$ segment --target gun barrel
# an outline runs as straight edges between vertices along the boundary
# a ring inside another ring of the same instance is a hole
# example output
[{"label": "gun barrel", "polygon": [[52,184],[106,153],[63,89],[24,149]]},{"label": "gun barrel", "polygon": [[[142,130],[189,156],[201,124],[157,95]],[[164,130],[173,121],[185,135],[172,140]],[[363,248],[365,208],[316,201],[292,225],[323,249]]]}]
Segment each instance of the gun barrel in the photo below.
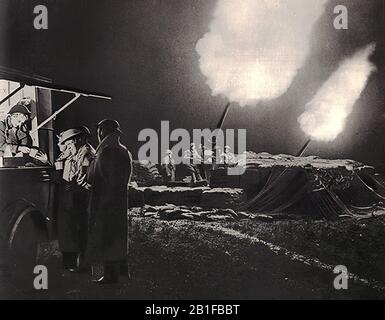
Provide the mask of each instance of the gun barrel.
[{"label": "gun barrel", "polygon": [[228,102],[226,106],[224,111],[218,123],[216,128],[219,129],[221,129],[229,112],[231,104],[231,102]]},{"label": "gun barrel", "polygon": [[302,157],[304,154],[306,150],[312,141],[311,138],[309,138],[297,154],[297,157]]}]

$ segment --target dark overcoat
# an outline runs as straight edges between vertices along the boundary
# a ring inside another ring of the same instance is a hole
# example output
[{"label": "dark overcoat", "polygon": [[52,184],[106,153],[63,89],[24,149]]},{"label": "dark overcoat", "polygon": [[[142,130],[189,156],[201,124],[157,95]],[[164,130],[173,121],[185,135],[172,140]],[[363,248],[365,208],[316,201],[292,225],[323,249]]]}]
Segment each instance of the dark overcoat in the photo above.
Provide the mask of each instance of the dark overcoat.
[{"label": "dark overcoat", "polygon": [[132,158],[130,152],[120,142],[120,138],[118,133],[113,133],[104,139],[97,148],[95,158],[91,164],[88,177],[88,181],[91,186],[90,193],[89,216],[89,230],[87,250],[87,260],[90,262],[115,261],[123,261],[127,259],[128,207],[128,186],[132,172]]},{"label": "dark overcoat", "polygon": [[59,246],[61,252],[70,252],[77,253],[84,252],[87,239],[87,222],[88,192],[74,181],[70,182],[62,181],[59,185],[59,199],[58,218],[57,222]]}]

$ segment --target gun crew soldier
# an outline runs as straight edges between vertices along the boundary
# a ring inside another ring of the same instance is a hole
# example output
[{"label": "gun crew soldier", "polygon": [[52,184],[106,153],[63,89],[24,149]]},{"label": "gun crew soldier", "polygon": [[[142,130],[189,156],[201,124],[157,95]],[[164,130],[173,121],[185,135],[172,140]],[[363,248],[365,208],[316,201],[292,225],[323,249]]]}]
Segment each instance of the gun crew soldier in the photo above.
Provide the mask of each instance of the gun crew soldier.
[{"label": "gun crew soldier", "polygon": [[235,165],[236,163],[236,159],[235,154],[231,152],[231,147],[229,146],[225,146],[224,151],[221,155],[221,163],[222,163],[227,166]]},{"label": "gun crew soldier", "polygon": [[194,183],[202,180],[201,174],[198,165],[202,163],[202,159],[197,150],[196,145],[195,143],[191,143],[190,146],[189,150],[185,150],[184,158],[188,160],[188,164],[186,164],[189,176],[191,177],[191,182]]},{"label": "gun crew soldier", "polygon": [[168,150],[164,153],[167,155],[163,158],[162,165],[164,175],[164,179],[165,183],[172,182],[176,181],[175,180],[176,166],[175,161],[173,157],[173,152],[170,150]]}]

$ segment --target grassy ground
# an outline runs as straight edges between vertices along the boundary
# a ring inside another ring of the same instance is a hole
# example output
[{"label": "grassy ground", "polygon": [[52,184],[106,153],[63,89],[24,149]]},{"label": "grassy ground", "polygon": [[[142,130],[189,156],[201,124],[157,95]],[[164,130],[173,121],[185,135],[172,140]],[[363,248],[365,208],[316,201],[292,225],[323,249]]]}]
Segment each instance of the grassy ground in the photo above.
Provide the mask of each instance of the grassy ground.
[{"label": "grassy ground", "polygon": [[[385,234],[385,218],[368,219],[361,221],[349,219],[334,222],[302,220],[290,221],[279,221],[267,223],[246,220],[235,222],[222,222],[162,221],[157,219],[135,217],[134,221],[130,260],[134,278],[130,281],[124,277],[118,285],[101,286],[92,284],[89,273],[73,274],[63,271],[55,242],[44,245],[39,255],[39,263],[47,265],[49,272],[49,291],[39,292],[32,289],[33,274],[27,283],[16,283],[8,273],[0,270],[0,298],[17,299],[215,299],[374,299],[385,298],[385,292],[359,282],[349,281],[349,289],[345,291],[338,291],[333,288],[334,275],[332,271],[304,261],[303,257],[316,259],[331,266],[343,264],[352,272],[365,279],[385,284],[385,250],[384,246]],[[267,244],[275,245],[288,250],[280,251]]]},{"label": "grassy ground", "polygon": [[[308,265],[299,259],[292,259],[300,255],[310,258],[314,258],[330,266],[345,265],[351,273],[373,282],[385,283],[384,261],[385,255],[383,244],[385,239],[384,217],[362,221],[346,220],[336,222],[320,221],[284,221],[269,223],[263,223],[250,221],[214,223],[203,223],[176,221],[168,222],[151,219],[137,219],[135,245],[144,252],[149,252],[149,260],[141,262],[142,276],[155,278],[173,291],[166,295],[172,298],[193,298],[296,299],[354,299],[385,298],[385,293],[358,282],[350,281],[348,291],[336,291],[333,286],[334,275],[331,270],[320,268],[315,265]],[[268,247],[255,242],[252,238],[257,238],[290,250],[290,254],[278,254]]]},{"label": "grassy ground", "polygon": [[232,224],[231,227],[244,233],[255,236],[275,244],[311,257],[315,257],[324,262],[333,265],[345,265],[350,272],[358,274],[373,280],[375,280],[385,283],[385,216],[376,218],[360,220],[354,219],[343,219],[339,221],[291,221],[261,224],[257,224],[250,222],[245,222]]}]

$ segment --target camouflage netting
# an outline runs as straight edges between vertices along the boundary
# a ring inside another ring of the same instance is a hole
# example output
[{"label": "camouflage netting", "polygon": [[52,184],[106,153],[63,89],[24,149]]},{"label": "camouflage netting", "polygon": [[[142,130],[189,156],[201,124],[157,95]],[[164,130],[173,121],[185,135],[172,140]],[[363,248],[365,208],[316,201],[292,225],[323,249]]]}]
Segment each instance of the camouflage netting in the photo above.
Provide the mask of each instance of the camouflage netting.
[{"label": "camouflage netting", "polygon": [[237,209],[266,213],[300,213],[320,217],[332,218],[342,214],[365,213],[382,205],[385,193],[385,189],[376,177],[374,168],[352,160],[337,160],[321,159],[315,156],[303,157],[296,157],[288,155],[273,155],[266,153],[257,154],[252,152],[247,152],[246,171],[244,175],[236,177],[229,177],[225,169],[216,170],[212,175],[212,187],[222,187],[243,188],[247,194],[247,200]]}]

